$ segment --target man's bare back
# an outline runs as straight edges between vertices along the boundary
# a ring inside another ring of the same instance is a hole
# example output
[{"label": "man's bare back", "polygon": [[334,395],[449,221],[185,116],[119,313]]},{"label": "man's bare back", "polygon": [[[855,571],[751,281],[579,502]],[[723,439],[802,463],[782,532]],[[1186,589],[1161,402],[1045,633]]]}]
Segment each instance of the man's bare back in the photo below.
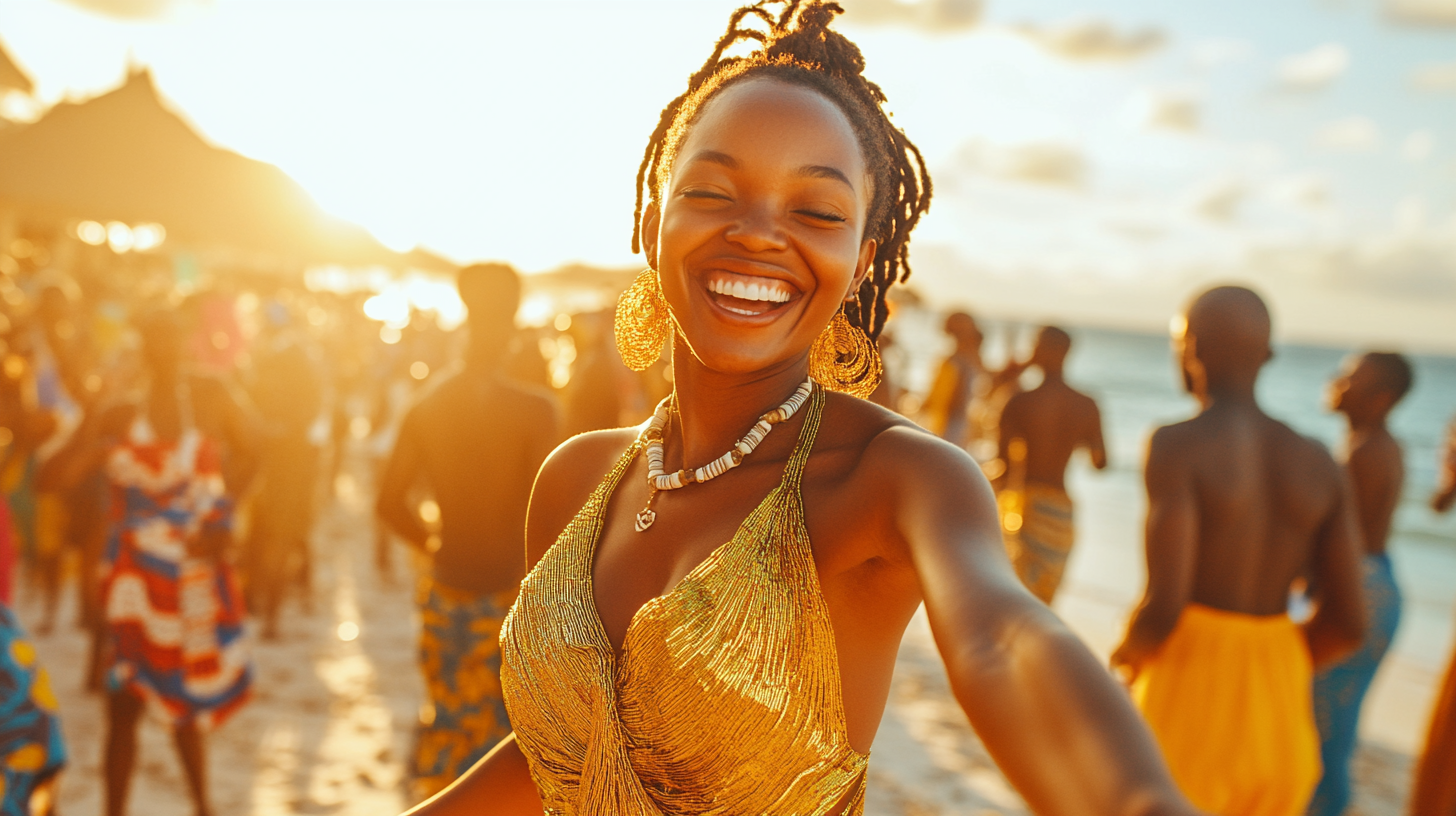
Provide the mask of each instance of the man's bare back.
[{"label": "man's bare back", "polygon": [[1283,615],[1296,580],[1306,577],[1318,609],[1304,629],[1316,665],[1338,658],[1359,645],[1364,629],[1359,534],[1347,485],[1336,462],[1322,446],[1262,413],[1253,390],[1260,369],[1270,356],[1268,313],[1258,296],[1246,289],[1223,287],[1207,292],[1192,304],[1175,339],[1186,387],[1203,405],[1198,417],[1159,429],[1151,440],[1145,472],[1149,505],[1145,532],[1149,586],[1112,663],[1132,675],[1169,638],[1186,604],[1196,604],[1227,612],[1258,616]]},{"label": "man's bare back", "polygon": [[1250,404],[1214,407],[1191,420],[1162,428],[1154,436],[1147,460],[1151,512],[1179,516],[1176,523],[1191,525],[1194,543],[1192,579],[1188,601],[1219,609],[1253,615],[1275,615],[1286,611],[1291,584],[1308,573],[1317,550],[1336,542],[1325,542],[1345,511],[1340,469],[1319,443],[1301,436]]},{"label": "man's bare back", "polygon": [[[1019,459],[1020,478],[1028,483],[1041,483],[1063,490],[1066,467],[1077,448],[1087,448],[1094,468],[1104,469],[1107,461],[1098,406],[1092,398],[1070,387],[1062,377],[1063,363],[1071,341],[1060,329],[1048,327],[1041,331],[1029,364],[1042,368],[1044,380],[1037,388],[1012,396],[1004,408],[1000,420],[1000,461],[1004,464],[1003,479],[1016,479],[1012,459]],[[1025,446],[1014,451],[1022,456],[1014,456],[1012,449],[1015,439]]]},{"label": "man's bare back", "polygon": [[478,595],[513,589],[525,575],[525,520],[533,480],[542,462],[559,441],[556,406],[548,394],[511,382],[502,371],[521,287],[515,271],[499,263],[470,266],[460,272],[460,294],[469,311],[468,343],[460,370],[441,381],[407,413],[379,488],[375,510],[393,531],[419,550],[431,551],[431,532],[415,503],[414,487],[422,483],[430,488],[439,507],[439,548],[433,552],[434,579],[441,584]]}]

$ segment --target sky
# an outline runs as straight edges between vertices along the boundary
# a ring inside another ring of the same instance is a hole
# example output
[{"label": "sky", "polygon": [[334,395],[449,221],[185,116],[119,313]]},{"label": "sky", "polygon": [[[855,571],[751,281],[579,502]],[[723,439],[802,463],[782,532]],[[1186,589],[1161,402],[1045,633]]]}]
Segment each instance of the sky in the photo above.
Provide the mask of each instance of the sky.
[{"label": "sky", "polygon": [[[1286,337],[1456,351],[1456,56],[1456,0],[842,0],[848,11],[839,27],[865,50],[868,75],[885,88],[897,124],[923,149],[937,186],[933,208],[912,240],[913,286],[933,300],[1011,316],[1156,327],[1197,288],[1213,281],[1249,281],[1269,296]],[[116,86],[130,65],[149,66],[161,91],[210,141],[284,168],[331,213],[363,224],[391,246],[423,245],[458,260],[505,259],[530,272],[578,261],[617,268],[642,263],[629,248],[634,173],[658,111],[678,92],[721,32],[734,0],[476,2],[427,0],[7,0],[0,7],[0,40],[36,82],[39,104],[4,100],[11,114],[32,115],[55,100],[85,98]]]}]

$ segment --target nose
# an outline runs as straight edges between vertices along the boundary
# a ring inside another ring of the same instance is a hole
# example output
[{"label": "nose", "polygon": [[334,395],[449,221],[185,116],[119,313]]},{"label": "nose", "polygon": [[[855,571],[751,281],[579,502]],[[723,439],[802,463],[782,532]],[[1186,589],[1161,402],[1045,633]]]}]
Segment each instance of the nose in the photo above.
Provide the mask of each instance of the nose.
[{"label": "nose", "polygon": [[724,234],[727,240],[738,245],[748,252],[762,252],[786,249],[787,245],[786,235],[774,209],[769,206],[760,204],[745,208],[739,217],[733,221]]}]

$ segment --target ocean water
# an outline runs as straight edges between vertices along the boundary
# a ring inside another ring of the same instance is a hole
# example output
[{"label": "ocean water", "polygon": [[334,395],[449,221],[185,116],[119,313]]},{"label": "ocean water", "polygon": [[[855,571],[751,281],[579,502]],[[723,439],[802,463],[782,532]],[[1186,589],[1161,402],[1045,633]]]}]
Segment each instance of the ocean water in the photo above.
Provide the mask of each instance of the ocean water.
[{"label": "ocean water", "polygon": [[[1157,426],[1193,416],[1198,405],[1183,392],[1167,336],[1064,326],[1074,336],[1067,367],[1067,380],[1099,401],[1111,466],[1104,472],[1093,471],[1082,456],[1074,460],[1067,484],[1077,504],[1078,539],[1056,607],[1097,651],[1110,649],[1141,594],[1145,580],[1142,528],[1146,504],[1140,467],[1147,439]],[[1374,687],[1362,721],[1363,735],[1407,754],[1417,750],[1435,685],[1451,652],[1456,601],[1456,512],[1440,516],[1426,506],[1436,480],[1438,447],[1456,410],[1456,358],[1414,354],[1415,387],[1391,415],[1391,429],[1404,446],[1407,478],[1389,549],[1404,596],[1404,616],[1389,659]],[[1269,414],[1333,448],[1343,434],[1343,420],[1324,409],[1325,388],[1353,349],[1279,345],[1257,384],[1260,403]],[[889,359],[903,385],[923,392],[950,344],[939,331],[941,317],[928,311],[897,315],[896,346]],[[1020,356],[1030,348],[1034,326],[982,320],[988,365],[1000,365],[1010,349]]]}]

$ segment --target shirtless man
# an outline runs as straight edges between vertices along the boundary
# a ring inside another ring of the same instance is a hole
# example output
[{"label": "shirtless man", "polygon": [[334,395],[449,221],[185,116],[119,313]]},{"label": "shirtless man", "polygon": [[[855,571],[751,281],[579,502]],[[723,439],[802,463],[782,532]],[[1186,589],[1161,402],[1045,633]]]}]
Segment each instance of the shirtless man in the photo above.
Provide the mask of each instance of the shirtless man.
[{"label": "shirtless man", "polygon": [[[1365,627],[1360,571],[1360,540],[1345,476],[1324,448],[1263,413],[1255,401],[1255,382],[1264,363],[1271,357],[1269,312],[1257,294],[1240,287],[1217,287],[1200,295],[1176,324],[1173,336],[1186,387],[1203,406],[1196,418],[1158,429],[1151,440],[1145,474],[1149,503],[1146,533],[1148,588],[1111,663],[1131,685],[1134,699],[1153,729],[1176,781],[1195,805],[1213,814],[1303,813],[1320,774],[1319,745],[1312,710],[1312,671],[1358,647]],[[1301,628],[1285,614],[1292,584],[1308,575],[1318,610]]]},{"label": "shirtless man", "polygon": [[[528,499],[535,474],[558,440],[556,409],[550,397],[513,382],[501,374],[520,297],[520,283],[514,270],[502,264],[482,264],[461,269],[457,285],[468,310],[469,342],[462,367],[421,398],[405,417],[379,490],[376,509],[381,519],[410,545],[434,556],[430,589],[422,609],[421,663],[432,705],[421,718],[412,765],[416,794],[422,799],[438,791],[471,766],[511,730],[499,689],[498,631],[524,576],[524,531]],[[437,537],[420,513],[414,488],[419,481],[429,488],[439,509]]]},{"label": "shirtless man", "polygon": [[1330,385],[1329,407],[1345,415],[1348,423],[1343,460],[1353,493],[1365,549],[1363,566],[1364,595],[1369,611],[1367,635],[1357,652],[1317,673],[1314,688],[1316,720],[1320,735],[1323,774],[1309,809],[1309,816],[1340,816],[1350,803],[1352,791],[1349,768],[1356,741],[1362,701],[1392,640],[1400,618],[1401,597],[1385,547],[1404,482],[1404,469],[1401,446],[1385,426],[1389,413],[1411,388],[1413,376],[1409,362],[1399,354],[1376,352],[1354,358]]},{"label": "shirtless man", "polygon": [[1098,406],[1092,398],[1071,388],[1063,379],[1063,366],[1072,341],[1068,334],[1058,327],[1041,328],[1029,364],[1043,371],[1043,382],[1035,389],[1012,396],[1002,411],[999,426],[998,472],[994,481],[1002,507],[1009,554],[1020,578],[1037,597],[1050,606],[1061,580],[1074,538],[1072,502],[1065,489],[1064,478],[1069,459],[1078,448],[1086,448],[1095,469],[1106,469],[1107,461]]}]

